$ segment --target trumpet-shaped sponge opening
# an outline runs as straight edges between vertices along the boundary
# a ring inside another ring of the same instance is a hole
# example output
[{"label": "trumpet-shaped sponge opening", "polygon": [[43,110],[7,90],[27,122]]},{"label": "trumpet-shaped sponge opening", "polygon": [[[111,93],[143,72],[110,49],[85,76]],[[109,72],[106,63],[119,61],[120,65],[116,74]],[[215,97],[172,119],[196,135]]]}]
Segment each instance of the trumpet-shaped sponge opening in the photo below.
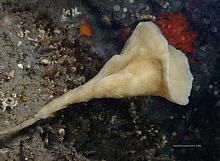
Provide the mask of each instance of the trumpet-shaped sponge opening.
[{"label": "trumpet-shaped sponge opening", "polygon": [[169,73],[170,93],[171,102],[172,100],[176,102],[177,102],[181,105],[185,105],[188,104],[189,100],[188,98],[190,95],[191,89],[192,87],[193,77],[190,71],[190,68],[187,57],[184,54],[184,53],[179,50],[176,49],[172,46],[170,45],[168,46],[170,55],[169,60]]},{"label": "trumpet-shaped sponge opening", "polygon": [[136,28],[133,34],[132,34],[125,47],[124,52],[129,53],[143,53],[146,55],[146,59],[151,59],[151,60],[155,59],[159,60],[162,67],[162,75],[163,83],[162,81],[163,86],[157,94],[161,96],[166,98],[171,101],[181,105],[186,105],[189,101],[188,97],[190,96],[191,89],[192,87],[193,77],[191,73],[189,64],[187,58],[183,52],[168,44],[168,42],[163,35],[158,26],[151,22],[141,22]]}]

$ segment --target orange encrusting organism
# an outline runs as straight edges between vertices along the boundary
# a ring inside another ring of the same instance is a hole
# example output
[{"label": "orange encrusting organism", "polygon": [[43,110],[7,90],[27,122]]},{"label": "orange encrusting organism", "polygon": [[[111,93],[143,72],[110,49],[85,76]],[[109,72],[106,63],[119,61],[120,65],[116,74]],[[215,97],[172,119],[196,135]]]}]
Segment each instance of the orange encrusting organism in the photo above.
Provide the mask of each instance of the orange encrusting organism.
[{"label": "orange encrusting organism", "polygon": [[79,27],[79,32],[80,36],[82,36],[91,37],[93,32],[92,31],[90,24],[86,21],[85,21],[81,23]]},{"label": "orange encrusting organism", "polygon": [[198,34],[189,30],[189,24],[186,18],[183,14],[179,13],[171,13],[163,15],[156,20],[155,21],[155,22],[159,27],[163,34],[170,44],[181,50],[185,53],[187,54],[191,53],[195,51],[195,49],[193,45],[198,36]]}]

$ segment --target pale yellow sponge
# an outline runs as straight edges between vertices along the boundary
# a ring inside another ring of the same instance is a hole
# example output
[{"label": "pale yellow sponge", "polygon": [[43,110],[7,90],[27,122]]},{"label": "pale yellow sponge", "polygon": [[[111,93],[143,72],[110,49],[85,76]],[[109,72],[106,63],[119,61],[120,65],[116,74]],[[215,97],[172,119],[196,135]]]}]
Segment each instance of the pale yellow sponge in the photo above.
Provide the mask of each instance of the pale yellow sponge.
[{"label": "pale yellow sponge", "polygon": [[33,124],[41,119],[45,119],[55,112],[66,107],[71,104],[83,102],[86,102],[94,98],[119,98],[137,96],[146,96],[150,95],[163,97],[175,103],[182,105],[186,105],[189,101],[188,96],[189,98],[192,86],[193,77],[190,71],[189,65],[186,56],[181,51],[174,48],[173,46],[169,45],[167,41],[161,33],[158,27],[153,22],[140,22],[126,43],[120,55],[115,55],[109,60],[95,77],[83,85],[68,92],[42,107],[40,111],[34,115],[34,117],[12,128],[0,131],[0,135],[4,135],[15,132]]}]

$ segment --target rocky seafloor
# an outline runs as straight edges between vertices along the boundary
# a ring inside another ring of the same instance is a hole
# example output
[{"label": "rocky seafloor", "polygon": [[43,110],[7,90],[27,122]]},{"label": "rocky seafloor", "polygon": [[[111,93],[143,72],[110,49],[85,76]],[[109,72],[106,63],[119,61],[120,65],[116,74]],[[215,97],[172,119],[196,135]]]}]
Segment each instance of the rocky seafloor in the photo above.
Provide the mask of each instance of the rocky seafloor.
[{"label": "rocky seafloor", "polygon": [[[181,13],[186,16],[192,30],[198,32],[198,37],[195,43],[195,50],[190,56],[192,61],[190,64],[194,79],[190,102],[187,106],[180,106],[158,97],[137,97],[118,100],[110,99],[93,100],[86,103],[76,104],[58,112],[49,118],[41,121],[9,137],[0,140],[0,161],[22,161],[26,160],[39,161],[88,161],[203,161],[218,161],[220,157],[220,91],[219,87],[220,71],[219,67],[220,57],[220,1],[216,0],[154,0],[98,0],[45,0],[34,0],[30,1],[22,0],[0,0],[0,129],[4,129],[15,125],[33,116],[44,104],[70,90],[86,82],[94,76],[112,55],[119,54],[128,35],[128,31],[132,30],[138,22],[153,19],[167,13]],[[79,32],[79,27],[84,21],[88,22],[93,32],[89,37],[81,36]]]}]

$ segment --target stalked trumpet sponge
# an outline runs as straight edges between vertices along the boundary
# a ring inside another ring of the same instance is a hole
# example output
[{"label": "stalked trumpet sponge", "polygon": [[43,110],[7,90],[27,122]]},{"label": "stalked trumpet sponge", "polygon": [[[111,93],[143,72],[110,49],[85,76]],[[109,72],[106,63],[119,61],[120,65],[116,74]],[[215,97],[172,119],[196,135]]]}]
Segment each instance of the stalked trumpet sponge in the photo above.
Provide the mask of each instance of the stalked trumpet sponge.
[{"label": "stalked trumpet sponge", "polygon": [[176,50],[173,46],[169,45],[157,26],[151,22],[140,22],[137,26],[133,33],[125,44],[125,46],[120,55],[115,55],[109,60],[95,77],[83,85],[68,92],[43,106],[39,112],[34,115],[34,117],[27,120],[15,127],[0,131],[0,135],[10,134],[29,126],[40,120],[48,117],[55,112],[65,108],[69,105],[75,103],[86,102],[94,98],[119,98],[137,96],[146,96],[150,95],[163,97],[175,103],[182,105],[186,105],[189,101],[188,99],[192,86],[193,77],[190,71],[189,65],[186,57],[180,50]]}]

